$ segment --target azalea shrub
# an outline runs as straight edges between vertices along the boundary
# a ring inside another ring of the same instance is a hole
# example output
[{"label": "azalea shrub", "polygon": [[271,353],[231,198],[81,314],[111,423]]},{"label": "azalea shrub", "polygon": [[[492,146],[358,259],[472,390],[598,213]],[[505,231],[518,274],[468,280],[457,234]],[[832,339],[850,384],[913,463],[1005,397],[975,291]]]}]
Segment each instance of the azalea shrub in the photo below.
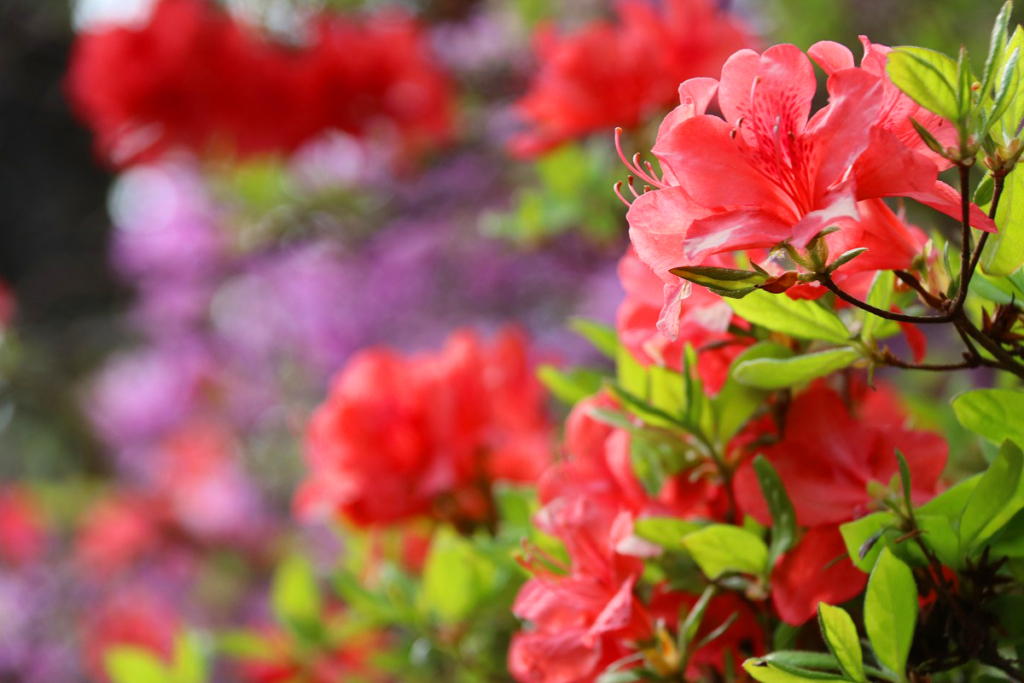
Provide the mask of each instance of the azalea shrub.
[{"label": "azalea shrub", "polygon": [[[520,2],[514,15],[531,48],[509,48],[506,10],[420,2],[311,16],[290,43],[207,0],[159,0],[147,22],[80,33],[65,86],[103,164],[115,167],[113,267],[137,292],[125,325],[140,341],[99,368],[81,391],[84,414],[108,452],[109,481],[64,512],[62,540],[44,494],[27,486],[0,485],[0,597],[39,587],[47,556],[64,542],[73,581],[43,590],[27,612],[56,613],[79,600],[91,606],[73,618],[80,678],[105,683],[375,683],[879,682],[1024,681],[1024,310],[1024,176],[1016,167],[1024,149],[1024,28],[1014,25],[1012,1],[999,10],[983,56],[860,40],[859,53],[836,41],[765,46],[755,14],[711,0],[623,0],[569,22]],[[0,613],[0,668],[21,656],[29,615]],[[255,452],[285,472],[274,490],[259,489]],[[15,369],[17,325],[0,338],[0,374]],[[0,288],[0,332],[17,316],[14,301]],[[445,11],[484,17],[445,24]]]}]

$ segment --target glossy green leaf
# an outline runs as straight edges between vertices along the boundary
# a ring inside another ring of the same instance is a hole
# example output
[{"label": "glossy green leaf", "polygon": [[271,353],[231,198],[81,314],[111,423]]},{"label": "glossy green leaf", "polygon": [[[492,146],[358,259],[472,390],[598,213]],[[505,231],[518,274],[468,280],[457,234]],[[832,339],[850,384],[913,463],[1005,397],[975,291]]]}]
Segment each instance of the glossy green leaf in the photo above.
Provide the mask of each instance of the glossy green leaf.
[{"label": "glossy green leaf", "polygon": [[952,121],[958,121],[960,107],[957,96],[958,75],[956,62],[947,56],[933,50],[919,47],[898,47],[888,54],[887,73],[894,84],[911,98],[926,109]]},{"label": "glossy green leaf", "polygon": [[633,531],[635,535],[645,540],[670,549],[680,549],[683,537],[700,529],[702,524],[695,522],[672,517],[650,517],[640,519],[635,522]]},{"label": "glossy green leaf", "polygon": [[987,93],[989,88],[997,77],[1000,67],[1005,61],[1005,56],[1007,40],[1007,30],[1012,9],[1012,0],[1007,0],[996,17],[990,37],[989,48],[981,78],[983,93]]},{"label": "glossy green leaf", "polygon": [[837,348],[783,359],[763,358],[743,362],[736,368],[735,376],[738,381],[749,386],[767,390],[779,389],[799,385],[849,366],[862,356],[858,350],[851,348]]},{"label": "glossy green leaf", "polygon": [[[889,270],[883,270],[878,272],[868,293],[867,303],[879,309],[889,311],[895,282],[895,274]],[[861,339],[870,340],[874,339],[884,319],[864,311],[864,320],[861,331]]]},{"label": "glossy green leaf", "polygon": [[1021,485],[1021,476],[1024,471],[1024,454],[1012,441],[1005,441],[1002,446],[996,459],[982,476],[963,510],[959,525],[960,553],[969,553],[976,547],[983,543],[1011,519],[1024,505],[1024,497],[1018,497],[1017,493]]},{"label": "glossy green leaf", "polygon": [[784,668],[777,663],[771,663],[762,659],[750,659],[743,663],[743,668],[752,678],[760,683],[803,683],[817,681],[840,681],[845,680],[842,676],[795,668]]},{"label": "glossy green leaf", "polygon": [[[998,231],[990,235],[984,249],[980,262],[981,269],[988,275],[1005,276],[1015,271],[1024,264],[1024,175],[1018,167],[1006,176],[1003,189],[995,217],[995,221]],[[1016,98],[1024,101],[1024,96]]]},{"label": "glossy green leaf", "polygon": [[877,512],[840,526],[840,531],[849,556],[854,565],[866,573],[870,572],[877,562],[877,558],[885,544],[881,539],[879,532],[885,528],[895,523],[895,519],[890,512]]},{"label": "glossy green leaf", "polygon": [[751,323],[768,329],[802,339],[827,341],[835,343],[845,343],[850,339],[850,335],[844,324],[835,313],[810,300],[795,300],[783,294],[777,295],[758,289],[742,299],[731,299],[727,302],[739,316]]},{"label": "glossy green leaf", "polygon": [[[944,565],[956,568],[960,566],[959,547],[959,536],[951,521],[946,517],[938,515],[929,515],[917,514],[915,518],[920,529],[924,532],[921,537],[921,541],[927,545]],[[916,546],[910,546],[916,551]]]},{"label": "glossy green leaf", "polygon": [[716,434],[720,443],[727,443],[746,423],[759,407],[763,406],[769,391],[748,386],[738,381],[735,376],[736,369],[744,362],[761,358],[787,358],[792,356],[792,351],[784,346],[770,342],[762,342],[751,347],[739,355],[732,363],[727,380],[718,394],[714,399],[712,404],[716,422]]},{"label": "glossy green leaf", "polygon": [[158,656],[148,650],[133,646],[115,646],[104,653],[104,665],[112,683],[174,683],[167,666]]},{"label": "glossy green leaf", "polygon": [[1016,82],[1016,90],[1013,96],[1009,97],[1005,109],[1000,116],[993,116],[990,121],[990,132],[997,141],[1005,145],[1017,137],[1017,130],[1024,115],[1024,99],[1021,95],[1024,90],[1024,31],[1021,27],[1017,26],[1005,48],[1008,54],[1016,50],[1018,55],[1017,63],[1012,66],[1012,70],[1005,63],[1002,68],[1004,72],[999,78],[1011,79]]},{"label": "glossy green leaf", "polygon": [[777,472],[767,459],[760,455],[753,460],[753,465],[761,490],[769,509],[772,518],[771,537],[768,565],[773,566],[776,559],[789,550],[795,542],[797,534],[796,514],[791,501]]},{"label": "glossy green leaf", "polygon": [[682,539],[682,544],[691,555],[704,574],[711,579],[716,579],[724,574],[731,573],[762,575],[766,572],[768,559],[768,548],[760,537],[749,531],[735,526],[721,524],[709,526],[688,535]]},{"label": "glossy green leaf", "polygon": [[981,475],[975,475],[956,484],[933,498],[916,509],[917,515],[937,515],[945,517],[952,522],[959,522],[963,510],[981,478]]},{"label": "glossy green leaf", "polygon": [[977,389],[958,394],[952,401],[953,410],[961,424],[968,429],[998,444],[1008,439],[1024,444],[1024,392],[1004,389]]},{"label": "glossy green leaf", "polygon": [[758,272],[703,266],[676,267],[669,272],[692,283],[706,287],[713,292],[724,297],[742,297],[755,290],[769,279],[769,275]]},{"label": "glossy green leaf", "polygon": [[897,674],[904,674],[917,619],[918,607],[917,587],[910,568],[885,548],[881,553],[868,581],[864,606],[864,624],[874,652],[879,662]]},{"label": "glossy green leaf", "polygon": [[862,651],[856,628],[850,615],[844,609],[821,602],[818,605],[818,620],[820,629],[827,646],[835,657],[843,673],[850,679],[859,683],[863,683],[866,679],[862,659]]}]

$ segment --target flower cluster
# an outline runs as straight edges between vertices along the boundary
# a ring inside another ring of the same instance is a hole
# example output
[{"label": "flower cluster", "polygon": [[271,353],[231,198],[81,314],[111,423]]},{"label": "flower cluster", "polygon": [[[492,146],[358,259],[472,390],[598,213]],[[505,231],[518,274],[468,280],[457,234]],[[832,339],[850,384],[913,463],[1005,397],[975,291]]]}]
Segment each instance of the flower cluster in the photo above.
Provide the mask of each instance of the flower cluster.
[{"label": "flower cluster", "polygon": [[321,18],[308,28],[307,44],[294,47],[278,44],[223,12],[208,0],[161,0],[145,26],[102,29],[78,37],[66,86],[80,116],[95,131],[98,150],[118,166],[152,158],[174,147],[196,152],[245,156],[289,152],[330,128],[358,136],[375,136],[409,152],[449,135],[452,107],[449,79],[430,54],[423,31],[411,18],[399,13],[383,13],[361,21],[342,18]]},{"label": "flower cluster", "polygon": [[568,35],[561,36],[550,26],[542,28],[534,37],[541,67],[532,80],[527,94],[517,102],[516,109],[528,128],[511,142],[513,152],[530,157],[564,142],[618,125],[633,128],[672,105],[678,84],[688,78],[714,75],[729,55],[752,42],[749,31],[736,17],[719,10],[711,0],[668,0],[660,10],[641,0],[622,0],[616,4],[618,22],[595,21]]},{"label": "flower cluster", "polygon": [[[909,197],[957,218],[961,214],[956,192],[936,177],[949,163],[932,152],[912,127],[915,120],[940,140],[950,141],[954,126],[922,108],[890,83],[883,66],[888,48],[864,40],[865,58],[857,68],[848,49],[829,42],[813,45],[808,56],[792,45],[775,46],[760,54],[746,49],[736,53],[723,65],[721,79],[691,79],[679,86],[681,104],[662,122],[653,151],[661,164],[662,176],[633,163],[630,169],[653,189],[637,197],[629,209],[630,236],[637,253],[666,283],[680,285],[672,269],[690,266],[727,266],[721,259],[741,250],[774,250],[784,244],[801,251],[821,234],[830,253],[838,255],[855,248],[868,250],[837,272],[837,277],[852,277],[860,273],[909,268],[923,248],[923,234],[905,223],[880,200],[887,197]],[[811,57],[828,73],[829,104],[810,116],[817,85]],[[970,218],[974,227],[993,231],[993,222],[975,207]],[[666,291],[666,313],[678,295],[678,289]],[[716,95],[722,116],[706,113]]]},{"label": "flower cluster", "polygon": [[354,357],[335,379],[326,403],[320,407],[310,423],[307,452],[312,477],[297,494],[299,511],[317,507],[340,513],[357,525],[390,524],[420,516],[429,516],[467,527],[494,521],[490,487],[495,480],[533,482],[550,458],[550,426],[545,413],[543,389],[534,376],[522,335],[508,330],[487,344],[467,330],[453,335],[439,353],[404,357],[387,350],[367,350]]}]

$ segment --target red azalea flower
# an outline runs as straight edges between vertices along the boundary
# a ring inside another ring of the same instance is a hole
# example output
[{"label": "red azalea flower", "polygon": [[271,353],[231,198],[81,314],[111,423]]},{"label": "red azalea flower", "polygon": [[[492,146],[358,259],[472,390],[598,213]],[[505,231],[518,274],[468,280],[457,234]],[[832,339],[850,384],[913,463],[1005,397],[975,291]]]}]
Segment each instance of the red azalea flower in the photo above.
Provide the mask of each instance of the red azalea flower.
[{"label": "red azalea flower", "polygon": [[[907,428],[905,414],[893,393],[882,386],[861,398],[852,414],[838,393],[819,382],[795,398],[787,411],[783,437],[779,442],[761,451],[777,470],[795,507],[798,523],[804,526],[834,525],[855,519],[873,510],[874,499],[867,489],[871,481],[886,486],[899,471],[895,451],[900,450],[910,466],[913,484],[912,497],[919,504],[936,495],[940,476],[946,464],[948,445],[939,434]],[[769,525],[771,519],[751,465],[747,464],[739,469],[734,480],[736,494],[746,513]]]},{"label": "red azalea flower", "polygon": [[609,508],[626,511],[633,516],[675,516],[683,518],[718,518],[724,502],[724,493],[719,485],[705,478],[691,479],[689,471],[667,479],[661,491],[653,497],[645,491],[634,474],[630,450],[630,436],[626,431],[603,423],[592,416],[595,409],[618,409],[619,405],[612,397],[602,393],[578,402],[567,419],[565,444],[566,458],[548,468],[540,479],[539,496],[543,503],[550,504],[561,499],[586,498],[593,501],[600,501]]},{"label": "red azalea flower", "polygon": [[413,151],[448,134],[451,117],[451,89],[447,78],[429,54],[420,27],[403,14],[384,13],[358,24],[342,18],[320,18],[313,27],[311,44],[297,49],[273,43],[235,20],[206,0],[160,0],[148,24],[140,28],[113,28],[81,34],[75,44],[67,82],[68,94],[79,116],[95,131],[98,151],[117,166],[147,160],[175,148],[249,156],[289,152],[323,131],[335,129],[359,136],[376,136]]},{"label": "red azalea flower", "polygon": [[792,625],[803,624],[817,613],[818,602],[838,605],[859,595],[865,587],[868,576],[852,564],[838,526],[819,526],[808,529],[797,545],[778,560],[771,574],[771,593],[772,603],[781,620]]},{"label": "red azalea flower", "polygon": [[[958,192],[936,178],[936,172],[951,167],[951,162],[931,151],[911,124],[912,118],[927,129],[946,147],[956,144],[956,132],[951,123],[921,107],[892,83],[886,73],[886,60],[891,48],[878,44],[872,44],[866,36],[860,36],[864,54],[859,68],[880,78],[883,82],[882,103],[879,118],[871,128],[871,143],[853,166],[858,198],[889,196],[907,196],[959,220],[962,211]],[[843,70],[855,68],[852,52],[843,45],[830,41],[823,41],[811,46],[807,53],[830,76]],[[979,209],[972,204],[972,223],[979,229],[994,231],[994,223]]]},{"label": "red azalea flower", "polygon": [[105,669],[105,655],[113,648],[119,646],[130,646],[146,649],[169,664],[172,657],[175,636],[179,629],[180,621],[179,616],[168,603],[146,590],[123,586],[100,604],[90,609],[81,629],[83,658],[92,680],[106,683],[110,681]]},{"label": "red azalea flower", "polygon": [[[886,487],[899,470],[895,449],[905,456],[912,474],[912,499],[920,504],[937,494],[940,476],[946,464],[948,445],[939,434],[907,428],[906,418],[893,393],[881,386],[877,391],[855,390],[856,407],[852,413],[839,395],[820,381],[794,399],[787,410],[782,440],[761,451],[777,471],[794,506],[798,524],[810,528],[794,549],[781,558],[772,573],[772,598],[783,620],[797,625],[814,615],[819,599],[835,604],[857,595],[865,577],[849,561],[837,526],[871,512],[877,504],[868,487],[873,482]],[[751,464],[745,464],[736,473],[733,489],[745,512],[766,525],[772,521]]]},{"label": "red azalea flower", "polygon": [[[693,79],[680,86],[681,105],[663,121],[654,150],[664,173],[659,178],[649,166],[626,162],[636,176],[655,190],[636,196],[628,213],[631,240],[640,258],[667,283],[681,287],[670,269],[688,265],[730,266],[717,259],[730,252],[753,249],[770,249],[785,241],[800,248],[827,226],[841,228],[826,239],[833,254],[863,245],[871,250],[836,273],[837,278],[849,278],[863,271],[906,267],[919,250],[921,234],[907,226],[877,200],[887,196],[909,196],[952,214],[960,199],[950,186],[935,182],[939,166],[915,144],[905,141],[909,115],[917,112],[877,68],[832,68],[839,59],[829,62],[829,105],[810,116],[816,81],[810,59],[792,45],[778,45],[759,55],[747,49],[734,54],[724,66],[720,85],[711,79]],[[704,114],[716,91],[724,118]],[[991,231],[995,226],[974,207],[975,226]],[[666,310],[679,298],[674,292],[666,298]]]},{"label": "red azalea flower", "polygon": [[512,141],[512,151],[523,156],[533,156],[563,142],[615,126],[636,127],[651,114],[671,106],[679,83],[689,78],[715,75],[729,54],[753,43],[746,29],[732,15],[719,11],[711,0],[666,0],[663,11],[657,11],[652,3],[624,0],[617,3],[618,23],[595,21],[574,34],[559,37],[551,27],[542,28],[535,38],[541,66],[525,96],[517,104],[517,110],[530,128]]},{"label": "red azalea flower", "polygon": [[45,518],[38,502],[27,489],[9,488],[0,492],[0,561],[8,565],[19,567],[39,561],[44,553],[47,539]]},{"label": "red azalea flower", "polygon": [[539,564],[534,566],[535,576],[522,587],[513,607],[514,614],[531,623],[531,628],[514,637],[509,654],[509,670],[516,679],[523,682],[574,683],[594,680],[607,666],[631,652],[630,641],[653,636],[653,624],[647,611],[633,594],[633,588],[644,568],[641,559],[618,554],[614,548],[631,534],[631,515],[619,511],[608,500],[594,500],[584,496],[558,498],[547,505],[537,520],[540,527],[565,542],[572,563],[565,576]]},{"label": "red azalea flower", "polygon": [[95,578],[107,577],[126,568],[142,557],[156,550],[162,543],[167,514],[165,507],[154,499],[139,495],[124,494],[105,498],[87,512],[77,538],[75,552],[77,561],[85,572]]},{"label": "red azalea flower", "polygon": [[[618,273],[626,295],[617,312],[616,325],[620,340],[636,359],[645,365],[656,364],[676,369],[681,368],[682,350],[686,344],[692,345],[699,354],[698,373],[708,391],[715,394],[724,383],[731,363],[749,343],[728,332],[729,325],[739,321],[725,301],[705,288],[697,288],[686,298],[675,297],[671,289],[682,281],[671,284],[663,283],[646,264],[639,259],[631,247],[619,262]],[[662,312],[662,303],[669,300],[674,302]]]},{"label": "red azalea flower", "polygon": [[[653,151],[667,170],[662,186],[676,189],[670,195],[660,190],[640,196],[629,211],[631,231],[642,231],[644,226],[660,225],[662,231],[675,228],[677,244],[671,267],[696,264],[717,253],[756,248],[770,249],[787,239],[800,248],[820,231],[841,218],[857,218],[855,189],[846,172],[869,143],[868,131],[879,115],[881,80],[858,70],[843,70],[829,79],[830,104],[810,119],[811,103],[817,87],[811,61],[797,47],[779,44],[760,55],[747,49],[736,53],[724,65],[717,95],[725,119],[703,114],[703,106],[677,124],[661,130]],[[701,105],[711,99],[706,78],[697,84],[702,91]],[[681,221],[674,226],[666,220],[666,209]],[[640,243],[636,250],[644,257]]]},{"label": "red azalea flower", "polygon": [[508,330],[486,346],[470,331],[456,332],[440,352],[404,357],[388,350],[372,349],[354,357],[336,379],[327,401],[314,415],[308,430],[307,453],[312,475],[297,497],[299,511],[322,508],[340,512],[357,525],[391,524],[425,514],[465,523],[485,522],[491,513],[489,484],[496,480],[534,482],[550,458],[550,426],[544,411],[544,391],[532,372],[523,336]]}]

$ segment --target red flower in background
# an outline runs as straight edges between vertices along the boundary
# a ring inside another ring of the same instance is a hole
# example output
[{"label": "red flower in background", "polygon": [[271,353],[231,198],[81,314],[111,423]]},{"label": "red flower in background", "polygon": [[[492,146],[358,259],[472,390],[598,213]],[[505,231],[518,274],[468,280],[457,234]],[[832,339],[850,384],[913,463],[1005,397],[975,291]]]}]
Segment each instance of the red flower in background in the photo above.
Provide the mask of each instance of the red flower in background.
[{"label": "red flower in background", "polygon": [[656,11],[653,4],[636,0],[621,0],[617,5],[618,23],[594,22],[575,33],[560,37],[549,25],[536,33],[536,48],[541,65],[526,95],[515,106],[529,129],[512,141],[512,152],[529,157],[580,136],[617,126],[634,127],[643,123],[648,116],[673,105],[679,83],[693,77],[715,75],[730,54],[753,43],[745,27],[733,16],[718,10],[710,0],[666,0],[663,11]]},{"label": "red flower in background", "polygon": [[[885,487],[898,472],[897,449],[905,456],[911,471],[914,503],[922,503],[937,494],[940,476],[946,464],[948,445],[938,433],[908,429],[905,414],[893,393],[883,387],[875,391],[855,389],[855,407],[852,412],[837,393],[819,382],[795,398],[788,408],[782,440],[761,451],[777,471],[794,505],[798,524],[810,528],[796,547],[780,559],[772,574],[772,600],[782,620],[800,625],[815,614],[819,600],[836,605],[860,593],[868,577],[854,567],[849,559],[837,526],[870,513],[877,504],[868,487],[873,481]],[[738,470],[734,479],[735,495],[745,512],[766,525],[772,521],[752,467],[748,463]]]},{"label": "red flower in background", "polygon": [[336,379],[327,401],[319,408],[309,425],[306,454],[312,474],[297,496],[298,510],[323,509],[340,512],[360,526],[394,523],[424,515],[469,524],[485,522],[491,517],[490,483],[496,480],[534,482],[550,458],[550,425],[544,409],[545,395],[528,360],[525,341],[520,334],[508,330],[486,345],[471,331],[455,332],[440,352],[407,356],[383,349],[368,350],[354,357]]},{"label": "red flower in background", "polygon": [[122,587],[100,604],[91,609],[81,625],[82,651],[86,666],[93,680],[100,682],[110,682],[105,669],[104,658],[111,649],[120,646],[131,646],[147,650],[169,663],[172,657],[175,636],[180,628],[181,620],[170,604],[150,592],[132,587]]},{"label": "red flower in background", "polygon": [[0,491],[0,563],[16,567],[20,567],[35,562],[41,558],[46,548],[47,538],[47,525],[41,505],[29,491],[21,488],[11,487]]},{"label": "red flower in background", "polygon": [[295,642],[295,637],[279,628],[270,628],[259,634],[266,647],[264,652],[238,660],[235,668],[242,683],[334,683],[347,680],[357,680],[369,683],[388,680],[385,675],[375,670],[370,660],[385,646],[385,639],[379,632],[373,631],[358,632],[347,635],[343,644],[339,646],[325,645],[311,651],[307,645]]},{"label": "red flower in background", "polygon": [[296,49],[273,43],[249,27],[240,24],[206,0],[160,0],[148,24],[140,28],[114,28],[81,34],[74,48],[66,86],[75,110],[95,132],[98,151],[119,166],[156,157],[169,149],[184,148],[198,153],[219,152],[246,156],[289,152],[324,130],[335,129],[357,136],[374,136],[412,151],[448,135],[452,111],[450,83],[428,52],[420,26],[402,13],[382,13],[359,23],[348,19],[323,17],[313,25],[311,44]]}]

